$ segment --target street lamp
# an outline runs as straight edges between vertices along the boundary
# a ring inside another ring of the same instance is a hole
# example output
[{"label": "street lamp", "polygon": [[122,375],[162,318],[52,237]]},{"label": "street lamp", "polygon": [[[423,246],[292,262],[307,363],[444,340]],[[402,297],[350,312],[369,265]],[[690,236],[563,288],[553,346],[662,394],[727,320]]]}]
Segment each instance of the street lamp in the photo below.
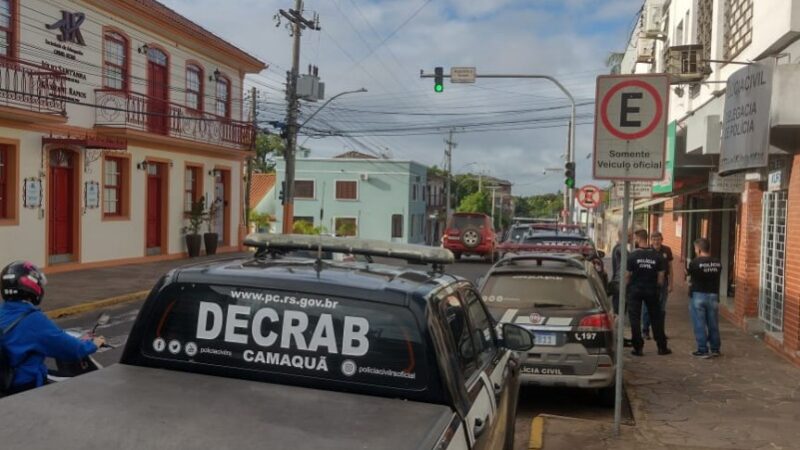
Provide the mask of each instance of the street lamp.
[{"label": "street lamp", "polygon": [[363,93],[368,92],[366,88],[361,88],[357,90],[345,91],[335,95],[329,99],[324,103],[307,118],[303,123],[299,125],[298,130],[301,129],[311,120],[323,109],[330,103],[337,98],[345,95],[359,93]]}]

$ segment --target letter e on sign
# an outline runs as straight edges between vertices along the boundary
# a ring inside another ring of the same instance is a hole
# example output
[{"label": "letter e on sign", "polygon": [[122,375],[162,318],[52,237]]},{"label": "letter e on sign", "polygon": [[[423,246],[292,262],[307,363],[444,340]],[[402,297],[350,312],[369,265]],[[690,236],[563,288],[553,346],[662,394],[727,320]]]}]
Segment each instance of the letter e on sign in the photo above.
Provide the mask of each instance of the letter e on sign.
[{"label": "letter e on sign", "polygon": [[666,75],[657,74],[653,75],[614,75],[598,77],[597,82],[593,164],[593,178],[602,180],[659,181],[664,178],[669,90],[669,81]]}]

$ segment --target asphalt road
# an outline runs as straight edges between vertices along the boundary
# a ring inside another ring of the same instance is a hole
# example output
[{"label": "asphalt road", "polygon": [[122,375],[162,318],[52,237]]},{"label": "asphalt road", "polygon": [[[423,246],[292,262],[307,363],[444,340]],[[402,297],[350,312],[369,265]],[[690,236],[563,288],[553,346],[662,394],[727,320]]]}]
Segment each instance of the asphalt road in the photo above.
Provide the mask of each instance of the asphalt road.
[{"label": "asphalt road", "polygon": [[[532,419],[540,414],[547,414],[610,422],[613,421],[613,409],[599,406],[593,393],[575,389],[522,387],[517,416],[515,447],[519,449],[527,449]],[[116,306],[103,310],[65,318],[57,321],[60,327],[85,330],[93,327],[99,314],[106,312],[112,317],[108,324],[98,327],[98,334],[105,336],[110,344],[116,348],[102,349],[95,357],[104,367],[119,362],[124,345],[142,302],[136,302]],[[484,275],[490,265],[480,260],[465,258],[460,262],[450,267],[448,271],[474,281]],[[627,417],[631,418],[629,410],[626,406],[625,411]]]}]

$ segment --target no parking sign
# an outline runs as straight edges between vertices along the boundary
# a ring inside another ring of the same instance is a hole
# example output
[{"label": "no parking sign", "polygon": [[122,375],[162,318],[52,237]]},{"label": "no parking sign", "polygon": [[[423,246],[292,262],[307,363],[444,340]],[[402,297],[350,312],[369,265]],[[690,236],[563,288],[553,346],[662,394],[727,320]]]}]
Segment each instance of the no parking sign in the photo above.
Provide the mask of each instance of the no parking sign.
[{"label": "no parking sign", "polygon": [[595,179],[624,180],[662,180],[664,175],[664,166],[666,147],[669,81],[667,75],[614,75],[598,77],[597,82],[593,174]]}]

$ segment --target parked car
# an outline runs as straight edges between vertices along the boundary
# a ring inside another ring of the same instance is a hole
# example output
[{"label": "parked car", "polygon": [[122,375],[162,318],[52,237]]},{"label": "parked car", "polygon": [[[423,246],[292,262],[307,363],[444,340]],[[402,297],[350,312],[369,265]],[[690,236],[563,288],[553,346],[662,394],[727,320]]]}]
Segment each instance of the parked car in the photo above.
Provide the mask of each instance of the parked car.
[{"label": "parked car", "polygon": [[593,241],[585,235],[572,232],[563,232],[548,230],[546,231],[532,231],[526,235],[518,242],[506,243],[498,249],[500,258],[512,254],[555,252],[556,253],[573,253],[582,255],[593,264],[603,282],[607,286],[608,278],[603,259],[606,253],[597,249]]},{"label": "parked car", "polygon": [[[66,381],[0,400],[0,441],[3,449],[118,448],[187,448],[464,449],[512,449],[519,384],[519,351],[529,351],[534,336],[523,327],[507,323],[498,330],[476,288],[469,281],[443,273],[443,266],[454,261],[451,252],[436,248],[326,236],[252,235],[245,243],[258,249],[253,257],[208,263],[170,271],[159,280],[140,310],[119,364]],[[396,258],[434,266],[430,269],[285,255],[301,250]],[[56,424],[45,433],[30,433],[31,424]]]},{"label": "parked car", "polygon": [[508,231],[503,240],[503,243],[510,242],[518,242],[522,240],[532,229],[532,225],[528,224],[515,224],[510,227]]},{"label": "parked car", "polygon": [[451,251],[458,260],[464,255],[479,255],[491,261],[495,260],[497,245],[497,239],[490,216],[480,213],[453,213],[442,237],[442,247]]},{"label": "parked car", "polygon": [[546,386],[564,386],[596,390],[602,404],[613,406],[615,381],[614,324],[612,307],[603,282],[592,264],[579,254],[540,253],[508,256],[495,264],[481,281],[481,293],[494,318],[501,324],[512,323],[526,327],[535,333],[536,348],[528,352],[522,362],[522,383]]}]

